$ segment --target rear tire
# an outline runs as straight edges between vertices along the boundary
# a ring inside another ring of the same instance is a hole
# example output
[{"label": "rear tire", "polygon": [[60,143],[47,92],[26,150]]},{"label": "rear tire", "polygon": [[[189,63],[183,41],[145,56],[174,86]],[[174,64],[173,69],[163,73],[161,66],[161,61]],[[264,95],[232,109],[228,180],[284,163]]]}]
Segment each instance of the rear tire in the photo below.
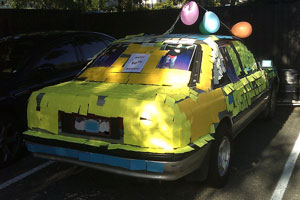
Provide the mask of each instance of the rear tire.
[{"label": "rear tire", "polygon": [[17,126],[15,122],[14,124],[11,120],[6,120],[0,119],[0,168],[7,166],[10,163],[16,159],[20,152],[22,145],[22,141],[21,132]]},{"label": "rear tire", "polygon": [[269,101],[267,107],[266,107],[264,112],[263,114],[263,118],[266,119],[271,119],[275,116],[276,104],[276,88],[277,87],[273,86],[271,92]]},{"label": "rear tire", "polygon": [[216,130],[215,136],[215,140],[213,141],[212,148],[210,163],[208,178],[210,185],[215,188],[219,188],[223,187],[226,183],[228,179],[231,166],[232,154],[233,150],[232,145],[232,139],[230,135],[230,129],[225,123],[221,123]]}]

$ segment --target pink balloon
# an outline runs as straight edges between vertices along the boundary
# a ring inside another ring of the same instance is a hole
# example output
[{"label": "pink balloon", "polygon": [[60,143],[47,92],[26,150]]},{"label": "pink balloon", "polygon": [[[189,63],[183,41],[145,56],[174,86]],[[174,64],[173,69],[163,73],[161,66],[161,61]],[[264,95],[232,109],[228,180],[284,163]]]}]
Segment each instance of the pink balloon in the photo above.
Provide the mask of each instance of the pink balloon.
[{"label": "pink balloon", "polygon": [[199,15],[199,11],[197,3],[195,1],[191,1],[187,3],[186,3],[182,9],[180,16],[181,17],[181,21],[186,25],[190,25],[194,24],[197,20]]}]

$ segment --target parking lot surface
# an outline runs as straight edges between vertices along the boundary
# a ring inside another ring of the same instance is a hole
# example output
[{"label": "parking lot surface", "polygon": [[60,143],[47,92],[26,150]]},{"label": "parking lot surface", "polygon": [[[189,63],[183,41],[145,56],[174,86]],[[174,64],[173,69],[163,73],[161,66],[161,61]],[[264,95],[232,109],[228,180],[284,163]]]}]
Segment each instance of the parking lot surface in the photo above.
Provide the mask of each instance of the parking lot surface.
[{"label": "parking lot surface", "polygon": [[[282,173],[295,144],[300,132],[300,107],[278,107],[275,118],[269,121],[258,119],[249,124],[247,128],[234,140],[234,157],[229,181],[225,187],[221,189],[210,188],[206,182],[194,182],[183,179],[170,182],[151,181],[116,175],[95,170],[64,163],[52,162],[32,157],[32,154],[27,154],[20,160],[8,167],[0,170],[0,199],[106,199],[110,200],[117,199],[156,199],[160,200],[171,199],[189,199],[193,200],[204,199],[210,199],[214,200],[223,199],[254,199],[258,200],[271,199],[272,195],[277,191],[277,187],[279,180],[285,179],[288,184],[286,188],[282,189],[283,199],[294,200],[300,199],[300,163],[299,159],[295,159],[290,178],[286,176]],[[19,180],[15,178],[24,175],[27,174]]]}]

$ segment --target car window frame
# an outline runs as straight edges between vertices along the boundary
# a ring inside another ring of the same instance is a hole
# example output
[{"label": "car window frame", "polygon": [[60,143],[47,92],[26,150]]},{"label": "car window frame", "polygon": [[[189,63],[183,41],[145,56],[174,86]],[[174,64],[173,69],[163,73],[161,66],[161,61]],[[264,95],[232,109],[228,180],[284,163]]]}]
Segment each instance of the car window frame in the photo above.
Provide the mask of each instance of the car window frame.
[{"label": "car window frame", "polygon": [[64,36],[56,38],[55,39],[45,43],[42,48],[42,53],[40,55],[39,60],[38,58],[35,62],[35,65],[34,70],[38,70],[41,65],[39,66],[38,64],[41,59],[45,56],[51,52],[51,50],[57,48],[57,45],[61,43],[63,43],[70,42],[70,43],[73,48],[74,49],[77,61],[78,64],[81,61],[80,58],[78,50],[76,47],[73,34],[72,36],[68,35],[69,36]]},{"label": "car window frame", "polygon": [[231,40],[230,43],[229,42],[231,48],[232,48],[234,52],[237,57],[239,65],[241,70],[241,74],[240,75],[236,75],[241,79],[247,76],[248,74],[247,75],[244,71],[244,67],[239,54],[232,42]]},{"label": "car window frame", "polygon": [[[189,71],[191,71],[191,75],[190,80],[188,84],[188,87],[196,87],[196,84],[200,82],[201,67],[203,55],[202,48],[200,44],[196,44],[196,47],[195,52],[193,56],[191,65]],[[197,76],[196,79],[193,79],[194,76]],[[199,62],[199,64],[196,63]],[[196,81],[193,81],[194,80]]]},{"label": "car window frame", "polygon": [[[247,76],[248,75],[244,72],[244,68],[240,58],[240,56],[237,51],[232,42],[235,41],[239,41],[241,40],[233,39],[226,39],[228,40],[223,40],[217,41],[217,43],[219,47],[220,48],[226,45],[228,45],[232,48],[234,52],[237,57],[239,65],[241,72],[241,74],[239,75],[236,74],[238,78],[242,79],[243,78]],[[229,54],[228,55],[231,61],[231,58]]]},{"label": "car window frame", "polygon": [[[229,82],[228,83],[224,83],[219,85],[215,85],[217,86],[216,88],[222,87],[226,85],[232,83],[236,83],[231,80],[229,75],[228,74],[227,68],[226,66],[227,64],[225,60],[226,58],[231,62],[235,75],[239,80],[240,78],[236,73],[234,66],[232,62],[232,60],[229,54],[227,49],[226,48],[227,45],[229,45],[229,40],[221,40],[217,42],[218,46],[219,49],[221,54],[223,57],[224,66],[226,70],[226,72],[225,72],[229,80]],[[224,48],[224,51],[220,50],[223,48]],[[214,83],[213,85],[215,86]]]},{"label": "car window frame", "polygon": [[[225,73],[224,71],[223,76],[226,76],[227,78],[226,82],[219,84],[214,84],[214,81],[211,82],[213,82],[212,86],[213,84],[213,89],[221,88],[228,84],[233,83],[230,79],[227,73],[227,70],[226,70],[224,58],[220,60],[222,61],[220,62],[223,62],[225,69]],[[215,63],[213,63],[213,69],[212,73],[214,77],[214,71]],[[219,45],[218,48],[220,49]],[[230,57],[229,55],[226,56]],[[223,53],[222,56],[224,56]]]}]

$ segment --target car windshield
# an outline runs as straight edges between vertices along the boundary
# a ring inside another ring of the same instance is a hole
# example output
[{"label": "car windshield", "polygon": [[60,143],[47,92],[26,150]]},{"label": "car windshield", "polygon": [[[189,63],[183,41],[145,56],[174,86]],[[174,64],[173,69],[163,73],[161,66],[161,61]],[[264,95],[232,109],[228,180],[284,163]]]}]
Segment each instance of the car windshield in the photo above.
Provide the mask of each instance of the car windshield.
[{"label": "car windshield", "polygon": [[25,62],[27,61],[28,57],[31,53],[34,48],[34,43],[30,40],[24,40],[18,39],[17,40],[13,39],[15,40],[10,40],[0,41],[0,75],[3,76],[8,76],[18,71],[23,67]]},{"label": "car windshield", "polygon": [[99,56],[90,65],[78,78],[93,81],[126,83],[154,84],[155,85],[173,85],[179,83],[183,83],[188,84],[190,77],[190,66],[196,47],[195,45],[187,44],[189,45],[181,44],[167,44],[163,43],[159,44],[155,43],[121,43],[117,44],[113,44],[108,48]]}]

